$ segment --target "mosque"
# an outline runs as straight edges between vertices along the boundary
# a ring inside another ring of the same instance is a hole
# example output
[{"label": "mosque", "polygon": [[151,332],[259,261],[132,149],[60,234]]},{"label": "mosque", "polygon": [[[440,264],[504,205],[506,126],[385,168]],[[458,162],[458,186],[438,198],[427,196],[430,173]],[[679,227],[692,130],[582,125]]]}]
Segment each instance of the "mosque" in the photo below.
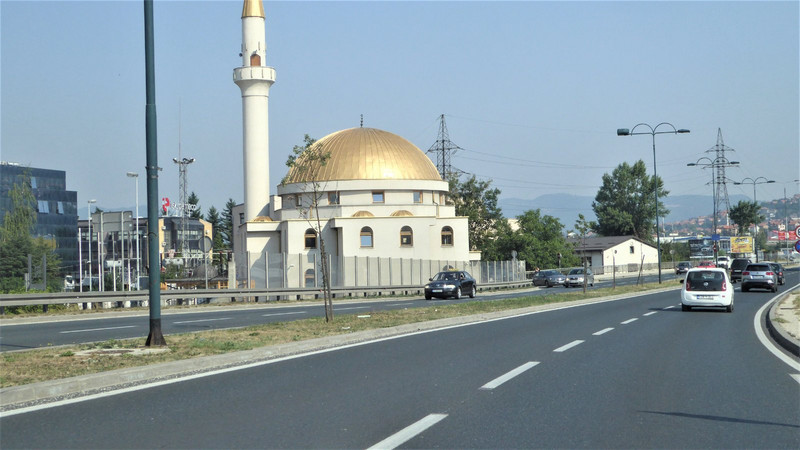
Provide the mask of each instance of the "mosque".
[{"label": "mosque", "polygon": [[470,263],[480,260],[480,252],[469,252],[467,217],[456,216],[455,207],[448,199],[448,186],[426,154],[406,139],[384,130],[359,127],[334,132],[316,142],[329,157],[324,164],[318,160],[300,157],[277,187],[277,195],[270,194],[268,112],[269,89],[275,81],[275,69],[266,66],[265,18],[262,0],[245,0],[242,15],[242,66],[234,69],[233,80],[241,88],[243,121],[244,203],[234,208],[234,257],[238,284],[253,288],[321,286],[320,264],[321,246],[329,257],[332,286],[361,286],[373,284],[418,285],[440,270],[451,267],[470,268]]}]

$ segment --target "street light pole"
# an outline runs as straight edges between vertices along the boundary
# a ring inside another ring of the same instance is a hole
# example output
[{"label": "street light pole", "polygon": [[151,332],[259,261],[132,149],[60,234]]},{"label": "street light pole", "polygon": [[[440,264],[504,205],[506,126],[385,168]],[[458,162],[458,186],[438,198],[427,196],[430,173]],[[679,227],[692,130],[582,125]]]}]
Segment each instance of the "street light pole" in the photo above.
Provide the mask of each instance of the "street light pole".
[{"label": "street light pole", "polygon": [[[653,127],[645,123],[639,123],[631,129],[627,129],[623,128],[617,129],[617,136],[627,136],[648,134],[652,134],[652,142],[654,165],[654,177],[653,182],[654,186],[655,208],[657,243],[658,280],[659,284],[662,284],[661,254],[659,222],[658,207],[658,186],[656,157],[655,134],[681,134],[691,132],[687,129],[676,129],[671,123],[663,122]],[[636,128],[640,126],[646,127],[651,131],[647,132],[635,132]],[[671,127],[673,131],[657,131],[662,125]]]},{"label": "street light pole", "polygon": [[89,285],[89,291],[92,292],[92,258],[91,253],[92,241],[91,224],[92,220],[91,209],[91,204],[96,203],[96,199],[87,200],[88,229],[88,263]]},{"label": "street light pole", "polygon": [[[775,183],[775,180],[770,180],[764,177],[758,177],[754,179],[749,177],[748,177],[739,182],[734,182],[734,185],[751,184],[753,185],[753,202],[758,210],[758,206],[756,196],[756,184],[766,184]],[[753,245],[757,263],[759,260],[757,245],[758,229],[758,224],[754,223]]]},{"label": "street light pole", "polygon": [[139,227],[139,199],[138,180],[139,174],[134,172],[127,172],[127,176],[135,179],[136,216],[135,230],[136,242],[136,287],[139,291],[140,266]]}]

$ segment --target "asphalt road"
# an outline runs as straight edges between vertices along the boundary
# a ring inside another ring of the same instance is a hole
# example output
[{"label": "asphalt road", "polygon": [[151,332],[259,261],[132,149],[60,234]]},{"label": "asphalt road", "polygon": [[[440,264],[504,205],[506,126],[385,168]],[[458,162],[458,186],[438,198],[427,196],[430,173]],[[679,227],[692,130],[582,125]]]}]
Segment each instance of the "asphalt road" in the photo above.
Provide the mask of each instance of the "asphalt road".
[{"label": "asphalt road", "polygon": [[[106,341],[113,339],[146,338],[149,331],[149,317],[146,310],[136,315],[125,314],[124,309],[112,312],[51,319],[46,318],[39,322],[17,324],[15,320],[0,322],[0,352],[24,350],[43,347]],[[229,328],[243,327],[274,322],[282,322],[324,316],[324,307],[318,302],[314,304],[281,305],[269,304],[263,307],[221,308],[208,307],[174,310],[162,310],[162,332],[166,335]],[[391,300],[348,302],[334,301],[334,314],[367,313],[384,310],[420,307],[456,302],[453,300],[438,300],[426,301],[421,297]],[[520,291],[508,292],[497,291],[492,293],[480,293],[476,300],[488,301],[518,296]],[[532,289],[524,295],[541,295],[564,287]],[[617,279],[617,285],[622,286],[637,283],[635,278]],[[663,280],[674,283],[674,273],[664,273]],[[597,282],[593,288],[611,286],[611,281]],[[644,281],[655,281],[657,277],[649,274]]]},{"label": "asphalt road", "polygon": [[677,292],[673,291],[614,301],[580,306],[406,336],[270,362],[255,367],[196,378],[0,418],[2,448],[371,448],[762,448],[800,448],[800,374],[767,350],[754,331],[755,312],[774,296],[767,292],[736,293],[736,310],[731,314],[712,309],[681,312]]}]

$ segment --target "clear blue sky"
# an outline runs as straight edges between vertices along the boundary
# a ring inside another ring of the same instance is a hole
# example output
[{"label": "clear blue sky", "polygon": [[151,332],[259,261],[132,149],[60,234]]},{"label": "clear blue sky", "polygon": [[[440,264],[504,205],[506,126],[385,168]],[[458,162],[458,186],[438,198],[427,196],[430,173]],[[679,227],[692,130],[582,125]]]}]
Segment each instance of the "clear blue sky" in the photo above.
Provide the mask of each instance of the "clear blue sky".
[{"label": "clear blue sky", "polygon": [[[620,163],[643,159],[652,174],[651,136],[616,137],[616,129],[665,122],[691,129],[691,135],[657,135],[657,169],[671,195],[711,194],[709,170],[685,167],[715,145],[718,127],[741,167],[727,171],[732,180],[765,176],[780,183],[758,186],[759,201],[798,193],[797,183],[781,183],[800,178],[798,1],[784,2],[266,2],[268,63],[277,69],[277,81],[270,91],[271,193],[286,171],[285,159],[306,133],[318,139],[337,130],[358,126],[363,113],[364,125],[397,133],[426,151],[436,140],[439,114],[445,113],[451,140],[464,149],[452,157],[454,167],[492,181],[504,197],[530,199],[548,192],[595,196],[603,175]],[[145,203],[145,101],[143,11],[142,1],[0,1],[1,58],[1,159],[35,167],[66,170],[68,189],[78,191],[79,209],[92,197],[105,209],[134,205],[134,183],[125,172],[140,172],[140,203]],[[182,156],[197,158],[189,168],[189,190],[197,193],[204,212],[213,205],[221,210],[228,198],[242,202],[241,97],[231,73],[239,64],[241,0],[231,1],[155,1],[156,81],[160,196],[178,200],[178,169],[171,159],[178,156],[179,128]],[[752,186],[729,186],[729,193],[752,196]],[[504,211],[510,218],[520,211]]]}]

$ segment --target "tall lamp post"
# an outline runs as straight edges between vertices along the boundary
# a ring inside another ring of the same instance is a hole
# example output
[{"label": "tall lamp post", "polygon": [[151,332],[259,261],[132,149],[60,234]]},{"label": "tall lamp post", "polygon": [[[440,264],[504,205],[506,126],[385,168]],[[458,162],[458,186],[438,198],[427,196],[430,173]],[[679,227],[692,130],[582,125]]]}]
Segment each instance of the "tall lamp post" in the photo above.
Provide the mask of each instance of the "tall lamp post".
[{"label": "tall lamp post", "polygon": [[127,177],[135,178],[135,184],[136,212],[135,216],[136,220],[135,226],[136,246],[136,289],[139,290],[140,265],[139,228],[139,199],[138,180],[139,174],[134,172],[126,172]]},{"label": "tall lamp post", "polygon": [[[690,167],[699,166],[704,169],[709,167],[712,168],[712,193],[713,205],[712,232],[711,234],[712,242],[717,234],[717,207],[718,203],[716,186],[717,182],[715,174],[716,172],[716,168],[722,166],[729,167],[738,166],[739,162],[737,161],[730,161],[724,157],[719,157],[712,160],[707,157],[702,157],[694,163],[689,163],[686,165]],[[717,264],[718,252],[718,241],[714,241],[713,246],[713,251],[714,263]],[[708,163],[701,163],[701,161],[708,161]]]},{"label": "tall lamp post", "polygon": [[87,200],[88,229],[88,258],[89,290],[91,293],[92,289],[92,258],[91,253],[92,241],[91,224],[92,220],[91,209],[91,204],[96,203],[96,199]]},{"label": "tall lamp post", "polygon": [[[654,180],[655,213],[656,223],[657,245],[658,277],[659,285],[662,281],[661,259],[660,234],[658,212],[658,184],[656,162],[656,156],[655,135],[660,134],[681,134],[691,132],[687,129],[676,129],[671,123],[663,122],[653,127],[645,123],[640,123],[636,125],[631,129],[623,128],[617,129],[617,136],[624,136],[643,135],[648,134],[652,135],[652,142],[654,165]],[[639,126],[646,127],[649,131],[634,132]],[[657,130],[662,126],[668,126],[673,130],[661,131]]]},{"label": "tall lamp post", "polygon": [[[775,183],[775,180],[770,180],[764,177],[758,177],[754,179],[749,177],[744,179],[740,182],[734,182],[734,185],[751,184],[753,185],[753,201],[757,208],[756,189],[756,184],[764,184]],[[758,224],[754,224],[754,234],[753,238],[754,250],[756,257],[756,262],[759,262],[758,252],[757,248],[757,244]]]}]

